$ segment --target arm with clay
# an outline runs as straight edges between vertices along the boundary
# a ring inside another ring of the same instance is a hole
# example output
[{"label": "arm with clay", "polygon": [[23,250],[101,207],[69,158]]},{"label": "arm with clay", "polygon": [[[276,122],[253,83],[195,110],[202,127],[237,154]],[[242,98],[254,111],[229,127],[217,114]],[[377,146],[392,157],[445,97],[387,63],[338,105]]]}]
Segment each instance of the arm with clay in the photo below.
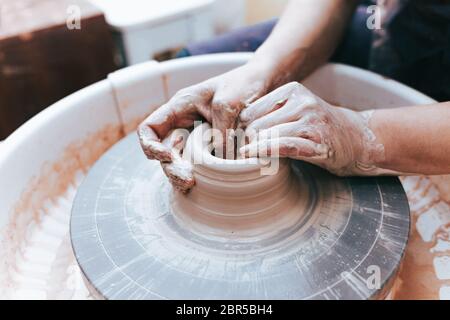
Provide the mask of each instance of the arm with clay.
[{"label": "arm with clay", "polygon": [[286,157],[305,161],[322,167],[335,174],[342,176],[358,175],[362,176],[420,174],[450,174],[450,102],[428,106],[421,106],[358,112],[349,109],[333,106],[322,100],[300,84],[293,82],[281,87],[256,101],[240,114],[241,121],[246,127],[246,134],[251,137],[249,144],[241,148],[241,153],[246,156],[260,156],[264,155]]},{"label": "arm with clay", "polygon": [[262,64],[268,66],[269,81],[268,86],[270,91],[291,81],[300,81],[329,59],[335,50],[341,39],[352,14],[360,1],[350,0],[290,0],[280,20],[266,42],[257,50],[253,59],[253,63]]},{"label": "arm with clay", "polygon": [[445,102],[432,105],[422,106],[417,106],[373,111],[369,126],[377,138],[378,142],[384,146],[384,156],[376,160],[375,165],[379,167],[401,172],[430,175],[450,173],[450,102]]}]

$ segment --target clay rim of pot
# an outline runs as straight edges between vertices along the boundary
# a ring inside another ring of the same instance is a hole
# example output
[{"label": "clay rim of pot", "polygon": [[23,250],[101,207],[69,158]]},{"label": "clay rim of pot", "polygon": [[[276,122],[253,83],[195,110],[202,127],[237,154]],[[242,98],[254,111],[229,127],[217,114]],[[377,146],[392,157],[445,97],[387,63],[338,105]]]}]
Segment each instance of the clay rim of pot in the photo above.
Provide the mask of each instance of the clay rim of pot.
[{"label": "clay rim of pot", "polygon": [[[240,228],[244,228],[248,219],[250,229],[258,225],[271,226],[266,220],[275,217],[282,207],[289,211],[299,201],[296,196],[299,186],[292,175],[289,159],[261,159],[255,158],[232,160],[219,158],[211,154],[212,144],[211,126],[207,123],[203,123],[195,128],[189,136],[182,156],[190,159],[193,165],[196,184],[187,195],[175,194],[175,211],[182,216],[187,216],[191,222],[196,221],[201,225],[213,225],[219,229],[230,223],[230,219],[237,219],[236,222],[240,224]],[[265,174],[262,170],[274,164],[278,160],[278,165],[272,174]],[[195,162],[196,155],[201,162]]]},{"label": "clay rim of pot", "polygon": [[[187,141],[184,151],[184,157],[190,160],[194,168],[194,172],[201,173],[207,173],[222,174],[229,175],[258,173],[259,175],[262,169],[270,166],[272,159],[249,158],[232,160],[217,157],[212,154],[213,147],[212,144],[212,135],[210,123],[203,123],[194,128]],[[285,162],[283,158],[280,162]]]}]

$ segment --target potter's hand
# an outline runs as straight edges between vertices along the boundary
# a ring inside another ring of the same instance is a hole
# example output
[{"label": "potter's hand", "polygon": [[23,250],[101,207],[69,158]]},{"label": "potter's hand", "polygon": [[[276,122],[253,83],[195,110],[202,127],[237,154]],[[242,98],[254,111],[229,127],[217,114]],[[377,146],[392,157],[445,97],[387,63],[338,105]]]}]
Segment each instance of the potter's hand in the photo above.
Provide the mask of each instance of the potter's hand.
[{"label": "potter's hand", "polygon": [[[250,63],[229,72],[196,85],[180,90],[170,101],[156,110],[139,126],[138,133],[143,151],[149,159],[159,160],[163,165],[164,170],[174,186],[186,193],[194,184],[194,179],[187,163],[183,163],[179,156],[180,146],[174,150],[172,143],[163,143],[169,132],[177,128],[188,128],[193,126],[194,121],[204,119],[212,124],[213,128],[219,129],[224,135],[226,129],[235,128],[239,113],[245,105],[255,100],[266,93],[264,74],[259,65]],[[227,141],[225,135],[223,141]],[[184,168],[179,170],[180,166]]]},{"label": "potter's hand", "polygon": [[251,137],[250,144],[241,148],[240,152],[246,156],[267,155],[275,156],[278,151],[280,157],[286,157],[306,161],[324,168],[333,173],[341,176],[348,175],[372,175],[390,172],[381,172],[374,164],[378,158],[383,157],[384,151],[382,145],[376,143],[376,138],[368,125],[372,112],[356,112],[348,109],[332,106],[316,96],[299,83],[291,82],[281,87],[253,103],[241,113],[240,120],[246,127],[246,133]]}]

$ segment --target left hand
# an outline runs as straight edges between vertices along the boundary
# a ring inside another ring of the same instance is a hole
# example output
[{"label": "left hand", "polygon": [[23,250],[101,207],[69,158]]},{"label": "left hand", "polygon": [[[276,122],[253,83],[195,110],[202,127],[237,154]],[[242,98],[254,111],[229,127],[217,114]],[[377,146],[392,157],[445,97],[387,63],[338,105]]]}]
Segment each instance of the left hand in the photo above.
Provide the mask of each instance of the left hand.
[{"label": "left hand", "polygon": [[[258,156],[276,156],[275,151],[281,157],[287,157],[305,161],[320,166],[337,175],[374,175],[380,173],[375,165],[376,161],[385,154],[382,145],[376,143],[376,138],[369,126],[371,112],[356,112],[349,109],[332,106],[315,95],[302,85],[296,82],[291,82],[275,90],[251,104],[241,112],[240,117],[241,125],[246,127],[246,133],[250,138],[250,143],[239,150],[245,157]],[[276,138],[270,138],[275,132]]]},{"label": "left hand", "polygon": [[[196,120],[206,120],[222,133],[224,141],[228,141],[226,135],[226,129],[235,129],[240,111],[247,103],[252,102],[267,92],[270,81],[266,75],[270,71],[266,70],[266,65],[255,61],[251,61],[245,65],[200,83],[181,90],[174,95],[168,102],[157,109],[144,120],[139,127],[138,132],[142,149],[148,158],[160,161],[165,173],[174,187],[185,193],[194,186],[195,182],[191,165],[179,157],[182,146],[177,139],[168,138],[169,133],[181,128],[191,128]],[[219,138],[216,147],[224,148]],[[186,138],[180,141],[185,142]]]}]

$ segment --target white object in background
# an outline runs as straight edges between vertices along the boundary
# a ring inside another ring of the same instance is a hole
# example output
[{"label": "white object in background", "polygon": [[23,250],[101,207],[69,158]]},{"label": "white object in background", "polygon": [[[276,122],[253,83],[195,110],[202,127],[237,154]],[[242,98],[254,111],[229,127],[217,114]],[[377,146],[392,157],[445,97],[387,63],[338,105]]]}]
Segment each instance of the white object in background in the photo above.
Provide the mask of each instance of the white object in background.
[{"label": "white object in background", "polygon": [[182,46],[189,42],[202,40],[214,35],[213,12],[214,0],[125,0],[89,0],[104,12],[109,25],[121,34],[127,63],[131,65],[153,59],[155,54],[178,47]]},{"label": "white object in background", "polygon": [[232,30],[242,26],[245,24],[246,8],[246,0],[215,0],[214,7],[214,22],[215,32],[218,34]]},{"label": "white object in background", "polygon": [[168,100],[166,84],[162,80],[163,74],[159,63],[155,61],[149,61],[149,62],[121,69],[108,75],[108,79],[113,87],[116,103],[123,125],[123,131],[127,134],[135,130],[138,124],[148,115]]},{"label": "white object in background", "polygon": [[247,12],[246,19],[246,23],[253,24],[265,21],[274,18],[279,17],[282,13],[289,1],[287,0],[246,0]]}]

